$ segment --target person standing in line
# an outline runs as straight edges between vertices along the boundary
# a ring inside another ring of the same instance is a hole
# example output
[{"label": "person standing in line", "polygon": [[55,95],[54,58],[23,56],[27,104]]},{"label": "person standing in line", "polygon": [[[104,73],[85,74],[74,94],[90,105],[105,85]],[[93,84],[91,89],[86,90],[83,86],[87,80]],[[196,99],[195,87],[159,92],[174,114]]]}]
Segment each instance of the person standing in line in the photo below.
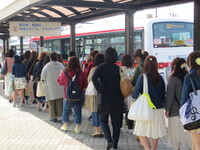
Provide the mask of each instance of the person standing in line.
[{"label": "person standing in line", "polygon": [[96,55],[96,54],[100,53],[96,50],[92,50],[90,53],[90,61],[87,66],[88,67],[84,68],[84,73],[86,74],[87,78],[89,74],[91,69],[94,67],[95,67],[94,60],[94,59]]},{"label": "person standing in line", "polygon": [[[151,56],[147,56],[144,62],[144,73],[145,73],[147,77],[148,87],[148,93],[153,104],[155,105],[156,109],[153,109],[153,120],[147,121],[136,121],[135,127],[134,130],[134,134],[138,136],[141,143],[145,150],[156,150],[159,139],[160,138],[166,136],[167,134],[166,126],[165,121],[164,111],[163,106],[164,108],[165,94],[165,84],[163,78],[159,75],[158,70],[158,65],[156,57],[149,55]],[[132,96],[135,100],[136,99],[143,93],[143,75],[140,75],[137,81],[133,91]],[[150,145],[149,138],[153,139],[152,140]]]},{"label": "person standing in line", "polygon": [[[133,61],[131,57],[132,56],[128,54],[124,54],[122,57],[122,63],[121,70],[122,70],[124,74],[126,74],[129,79],[132,80],[134,71],[135,70],[131,67],[133,67]],[[131,96],[132,95],[128,96],[128,97],[124,99],[125,107],[126,115],[126,123],[128,127],[128,132],[129,134],[133,134],[133,120],[129,120],[127,117],[128,116],[128,112],[132,103],[133,99]],[[122,117],[122,122],[123,120],[123,115]]]},{"label": "person standing in line", "polygon": [[37,85],[41,78],[41,74],[42,72],[44,59],[45,59],[47,55],[46,52],[41,52],[38,59],[39,60],[34,67],[33,74],[33,81],[35,86],[34,87],[34,93],[35,93],[34,97],[36,98],[37,102],[37,107],[38,111],[41,111],[41,107],[40,106],[43,101],[44,105],[43,111],[46,111],[47,105],[47,103],[45,101],[45,96],[41,97],[37,97],[36,95],[37,89]]},{"label": "person standing in line", "polygon": [[[190,76],[194,84],[196,90],[200,90],[200,52],[196,51],[195,51],[191,53],[190,53],[187,59],[187,64],[190,69],[190,72],[185,76],[183,84],[183,88],[181,96],[181,100],[180,104],[181,106],[187,102],[190,96],[189,96],[192,91],[193,93],[193,89],[190,80]],[[191,136],[192,142],[192,150],[200,150],[200,128],[196,128],[198,129],[190,130],[188,131]]]},{"label": "person standing in line", "polygon": [[[101,64],[105,62],[104,55],[102,54],[97,54],[94,59],[94,61],[95,67],[92,68],[90,72],[87,81],[88,79],[88,87],[86,87],[91,89],[87,89],[85,95],[85,102],[84,104],[86,109],[92,112],[92,124],[95,128],[95,132],[91,134],[91,136],[96,137],[101,137],[103,136],[102,132],[100,128],[100,117],[98,111],[97,113],[98,101],[98,94],[93,84],[92,79],[94,73],[97,67]],[[90,83],[90,87],[89,85]],[[88,94],[87,92],[88,90]],[[92,92],[89,92],[90,91]]]},{"label": "person standing in line", "polygon": [[57,56],[58,62],[62,63],[66,69],[66,64],[64,62],[63,58],[61,54],[58,54]]},{"label": "person standing in line", "polygon": [[18,93],[19,89],[20,91],[20,102],[19,106],[23,106],[24,96],[24,89],[25,89],[27,85],[28,79],[26,68],[24,64],[22,62],[20,58],[20,56],[16,55],[14,57],[14,64],[12,66],[12,74],[14,78],[14,97],[13,102],[14,100],[13,107],[16,107],[16,101]]},{"label": "person standing in line", "polygon": [[[75,56],[71,56],[73,57],[70,57],[67,67],[67,68],[62,71],[61,71],[60,75],[58,79],[58,84],[61,84],[59,85],[64,86],[64,95],[63,110],[62,117],[63,125],[60,130],[67,131],[69,130],[68,123],[69,125],[69,119],[71,108],[73,108],[75,117],[74,124],[75,122],[75,133],[80,133],[80,127],[82,119],[82,106],[84,99],[84,90],[87,86],[87,79],[84,73],[81,69],[79,59]],[[79,84],[81,94],[80,95],[80,101],[75,104],[74,104],[68,99],[67,94],[67,90],[69,87],[70,81],[67,76],[67,75],[72,79],[73,77],[78,76],[76,82],[77,80],[78,86]]]},{"label": "person standing in line", "polygon": [[63,64],[57,61],[57,53],[55,52],[51,52],[50,57],[50,62],[46,64],[42,70],[41,77],[41,82],[42,80],[45,84],[45,88],[46,92],[45,97],[49,107],[50,121],[55,122],[59,121],[58,120],[58,118],[62,116],[63,102],[62,93],[63,95],[63,87],[58,84],[57,81],[58,78],[61,70],[65,69],[64,68]]},{"label": "person standing in line", "polygon": [[[28,61],[29,63],[31,54],[30,50],[26,50],[28,51],[25,51],[24,56],[24,60],[22,61],[25,65],[27,70]],[[25,90],[25,100],[29,100],[27,99],[29,98],[28,91],[28,86]],[[28,101],[26,101],[26,102],[27,102]]]},{"label": "person standing in line", "polygon": [[[118,145],[119,136],[120,136],[121,121],[121,117],[123,113],[124,109],[124,103],[123,101],[124,99],[120,89],[120,77],[119,66],[114,63],[117,61],[117,52],[115,48],[110,47],[106,49],[104,57],[105,57],[105,63],[102,64],[97,67],[92,78],[93,83],[96,89],[100,95],[99,94],[98,111],[99,115],[100,113],[100,118],[101,126],[103,130],[103,132],[108,143],[106,149],[109,150],[112,148],[117,149]],[[113,136],[111,136],[110,128],[109,127],[108,122],[109,116],[111,117],[111,121],[113,130]]]},{"label": "person standing in line", "polygon": [[28,49],[26,52],[25,50],[24,56],[24,60],[22,61],[25,65],[27,69],[28,62],[30,61],[30,59],[31,53]]},{"label": "person standing in line", "polygon": [[14,61],[13,57],[15,53],[14,50],[10,49],[7,54],[6,58],[5,57],[4,61],[6,60],[7,62],[7,73],[4,78],[5,80],[5,96],[8,97],[9,102],[12,103],[13,97],[13,92],[12,92],[8,90],[9,80],[11,79],[12,73],[12,66],[14,62]]},{"label": "person standing in line", "polygon": [[172,63],[172,75],[170,76],[168,80],[167,91],[167,96],[165,104],[165,114],[168,119],[168,141],[174,150],[178,150],[182,148],[191,149],[191,143],[189,135],[187,132],[185,132],[179,118],[179,111],[181,95],[183,83],[184,78],[187,73],[187,67],[185,59],[181,58],[175,58]]},{"label": "person standing in line", "polygon": [[36,102],[34,95],[35,95],[34,92],[33,86],[35,86],[33,82],[33,73],[34,67],[38,60],[37,59],[37,55],[38,55],[36,51],[32,51],[30,58],[30,60],[27,65],[27,72],[29,81],[28,82],[28,86],[29,100],[33,102],[33,103],[37,103]]},{"label": "person standing in line", "polygon": [[147,51],[145,51],[142,49],[138,49],[134,52],[133,56],[136,64],[137,63],[138,64],[135,69],[134,72],[133,78],[132,81],[133,86],[135,86],[136,83],[139,76],[143,73],[144,69],[143,70],[144,65],[144,61],[147,56],[149,55]]}]

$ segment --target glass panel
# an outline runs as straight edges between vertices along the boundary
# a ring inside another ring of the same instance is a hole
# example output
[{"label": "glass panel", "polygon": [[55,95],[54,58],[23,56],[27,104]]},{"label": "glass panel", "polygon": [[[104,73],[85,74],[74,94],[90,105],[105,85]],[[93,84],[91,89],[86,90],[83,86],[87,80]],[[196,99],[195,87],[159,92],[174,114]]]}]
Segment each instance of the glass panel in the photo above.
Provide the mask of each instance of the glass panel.
[{"label": "glass panel", "polygon": [[45,9],[41,11],[51,16],[56,18],[60,18],[61,16],[57,14],[52,11]]},{"label": "glass panel", "polygon": [[73,13],[73,12],[63,7],[59,6],[53,6],[51,7],[61,12],[67,16],[68,15],[72,15]]},{"label": "glass panel", "polygon": [[110,42],[112,43],[125,42],[125,39],[124,34],[112,34],[111,37]]},{"label": "glass panel", "polygon": [[163,23],[154,23],[153,26],[153,45],[155,48],[162,47],[174,47],[189,46],[193,46],[193,28],[194,28],[192,23],[180,22],[165,22]]},{"label": "glass panel", "polygon": [[52,43],[52,50],[58,53],[59,55],[61,52],[61,41],[59,40],[53,40]]},{"label": "glass panel", "polygon": [[49,54],[52,50],[51,45],[51,41],[45,41],[44,44],[44,51],[48,52]]},{"label": "glass panel", "polygon": [[88,8],[84,7],[73,7],[74,9],[80,12],[88,10]]},{"label": "glass panel", "polygon": [[47,17],[38,13],[34,13],[32,14],[38,17]]}]

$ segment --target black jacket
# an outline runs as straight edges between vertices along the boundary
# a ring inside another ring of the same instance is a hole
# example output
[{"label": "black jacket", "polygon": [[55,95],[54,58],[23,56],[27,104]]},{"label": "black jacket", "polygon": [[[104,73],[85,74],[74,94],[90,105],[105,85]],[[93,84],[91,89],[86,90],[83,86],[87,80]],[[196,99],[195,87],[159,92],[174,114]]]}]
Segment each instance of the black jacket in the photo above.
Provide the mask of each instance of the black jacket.
[{"label": "black jacket", "polygon": [[92,79],[94,85],[96,89],[100,94],[99,99],[98,112],[101,113],[116,113],[123,112],[124,110],[124,104],[123,100],[124,100],[123,96],[120,90],[120,81],[119,66],[118,66],[114,63],[105,63],[100,65],[99,65],[95,71],[93,76]]}]

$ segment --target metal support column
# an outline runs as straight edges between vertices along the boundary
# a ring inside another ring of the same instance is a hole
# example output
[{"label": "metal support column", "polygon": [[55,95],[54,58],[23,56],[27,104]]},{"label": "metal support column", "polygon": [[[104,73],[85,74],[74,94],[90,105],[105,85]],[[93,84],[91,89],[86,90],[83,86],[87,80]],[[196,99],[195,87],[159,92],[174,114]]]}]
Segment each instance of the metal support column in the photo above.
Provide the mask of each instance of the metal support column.
[{"label": "metal support column", "polygon": [[7,39],[3,38],[3,53],[5,57],[6,55],[6,40]]},{"label": "metal support column", "polygon": [[20,53],[22,56],[23,52],[23,36],[20,36]]},{"label": "metal support column", "polygon": [[76,44],[75,37],[76,39],[75,31],[75,27],[76,23],[70,23],[70,49],[71,51],[75,51],[76,45]]},{"label": "metal support column", "polygon": [[42,36],[40,36],[40,47],[39,52],[42,52],[44,47],[44,37]]},{"label": "metal support column", "polygon": [[134,16],[134,11],[125,11],[125,53],[130,54],[134,53],[133,52],[133,47],[134,43],[133,42],[134,32],[133,27],[134,29],[134,22],[133,24],[134,20],[134,18],[133,14]]},{"label": "metal support column", "polygon": [[6,39],[7,53],[9,50],[9,38]]},{"label": "metal support column", "polygon": [[200,1],[198,0],[194,0],[194,51],[200,51]]}]

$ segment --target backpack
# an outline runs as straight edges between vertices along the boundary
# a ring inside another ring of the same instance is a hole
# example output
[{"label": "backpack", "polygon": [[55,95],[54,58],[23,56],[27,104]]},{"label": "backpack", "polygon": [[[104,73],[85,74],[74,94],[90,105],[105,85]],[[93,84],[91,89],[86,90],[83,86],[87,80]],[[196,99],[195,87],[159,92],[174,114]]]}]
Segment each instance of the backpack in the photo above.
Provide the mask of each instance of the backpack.
[{"label": "backpack", "polygon": [[80,103],[81,101],[81,91],[80,86],[79,86],[77,81],[79,76],[81,72],[81,70],[78,71],[78,72],[74,77],[70,78],[68,74],[65,72],[65,74],[69,80],[70,81],[68,87],[66,91],[66,96],[68,101],[70,101],[72,105],[78,105],[82,103]]}]

